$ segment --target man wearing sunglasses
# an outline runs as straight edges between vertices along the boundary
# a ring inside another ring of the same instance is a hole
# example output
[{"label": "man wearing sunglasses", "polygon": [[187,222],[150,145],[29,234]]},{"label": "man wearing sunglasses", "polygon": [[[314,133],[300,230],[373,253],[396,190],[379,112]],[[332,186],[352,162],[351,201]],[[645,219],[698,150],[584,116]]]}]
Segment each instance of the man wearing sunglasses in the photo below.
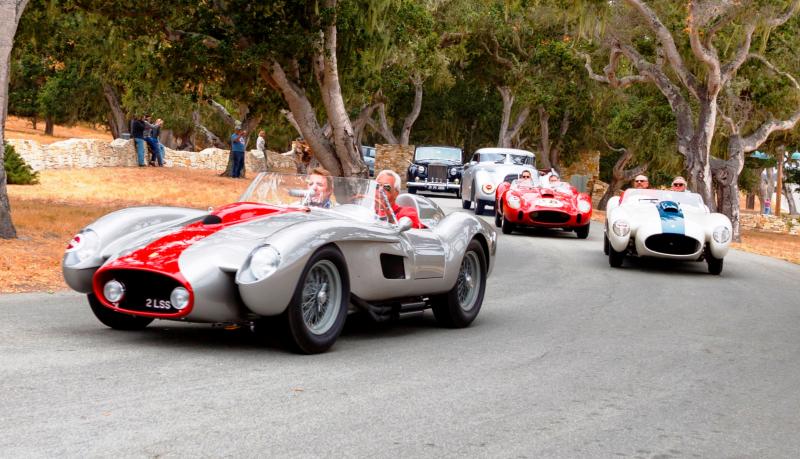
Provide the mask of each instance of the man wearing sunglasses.
[{"label": "man wearing sunglasses", "polygon": [[671,191],[675,191],[684,192],[686,191],[687,182],[686,181],[683,177],[679,176],[676,176],[672,182]]},{"label": "man wearing sunglasses", "polygon": [[649,181],[647,177],[643,175],[637,175],[634,180],[633,188],[641,189],[645,189],[649,188]]},{"label": "man wearing sunglasses", "polygon": [[378,189],[376,190],[379,214],[386,211],[384,201],[380,196],[381,189],[385,195],[397,221],[403,217],[408,217],[412,222],[412,228],[423,228],[420,222],[416,209],[409,207],[396,205],[396,200],[400,192],[401,180],[400,176],[396,172],[389,170],[383,170],[378,173],[375,179],[378,185]]}]

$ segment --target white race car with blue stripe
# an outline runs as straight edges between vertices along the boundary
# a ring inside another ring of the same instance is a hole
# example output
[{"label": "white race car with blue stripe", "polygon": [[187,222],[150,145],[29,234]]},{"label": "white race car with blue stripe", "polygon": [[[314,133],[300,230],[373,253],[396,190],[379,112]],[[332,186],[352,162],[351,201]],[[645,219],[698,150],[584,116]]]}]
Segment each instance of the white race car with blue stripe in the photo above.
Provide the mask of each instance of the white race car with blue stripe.
[{"label": "white race car with blue stripe", "polygon": [[620,198],[613,198],[608,202],[604,241],[604,251],[609,257],[611,267],[620,267],[626,255],[694,261],[707,261],[709,273],[721,274],[724,257],[728,253],[732,232],[731,221],[721,213],[711,213],[698,193],[648,189],[627,189]]}]

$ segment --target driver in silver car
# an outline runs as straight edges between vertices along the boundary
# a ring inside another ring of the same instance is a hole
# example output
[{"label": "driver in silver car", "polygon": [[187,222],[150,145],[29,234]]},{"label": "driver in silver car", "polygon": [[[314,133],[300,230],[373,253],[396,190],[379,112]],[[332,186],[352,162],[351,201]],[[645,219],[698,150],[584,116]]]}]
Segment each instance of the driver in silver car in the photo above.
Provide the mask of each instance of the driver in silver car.
[{"label": "driver in silver car", "polygon": [[308,190],[307,205],[316,207],[329,208],[332,206],[330,198],[333,191],[333,178],[330,172],[321,167],[315,167],[309,172],[307,180]]}]

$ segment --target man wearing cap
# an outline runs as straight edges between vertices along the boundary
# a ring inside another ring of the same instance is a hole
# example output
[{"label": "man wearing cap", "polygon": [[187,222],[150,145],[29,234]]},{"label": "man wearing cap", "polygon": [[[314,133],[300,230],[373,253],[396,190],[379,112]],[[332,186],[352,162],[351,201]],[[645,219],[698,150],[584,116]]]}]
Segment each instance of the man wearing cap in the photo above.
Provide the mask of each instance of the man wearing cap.
[{"label": "man wearing cap", "polygon": [[671,191],[674,191],[685,192],[686,190],[687,183],[685,179],[681,176],[676,176],[673,180],[671,188]]}]

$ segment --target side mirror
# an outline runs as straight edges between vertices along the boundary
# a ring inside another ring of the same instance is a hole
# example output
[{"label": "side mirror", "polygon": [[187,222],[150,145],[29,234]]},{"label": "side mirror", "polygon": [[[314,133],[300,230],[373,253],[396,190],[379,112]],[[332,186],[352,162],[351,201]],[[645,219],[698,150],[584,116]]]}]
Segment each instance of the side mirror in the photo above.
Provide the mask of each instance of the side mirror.
[{"label": "side mirror", "polygon": [[403,232],[407,231],[412,228],[413,224],[412,220],[408,217],[401,217],[397,223],[397,227],[399,232]]}]

